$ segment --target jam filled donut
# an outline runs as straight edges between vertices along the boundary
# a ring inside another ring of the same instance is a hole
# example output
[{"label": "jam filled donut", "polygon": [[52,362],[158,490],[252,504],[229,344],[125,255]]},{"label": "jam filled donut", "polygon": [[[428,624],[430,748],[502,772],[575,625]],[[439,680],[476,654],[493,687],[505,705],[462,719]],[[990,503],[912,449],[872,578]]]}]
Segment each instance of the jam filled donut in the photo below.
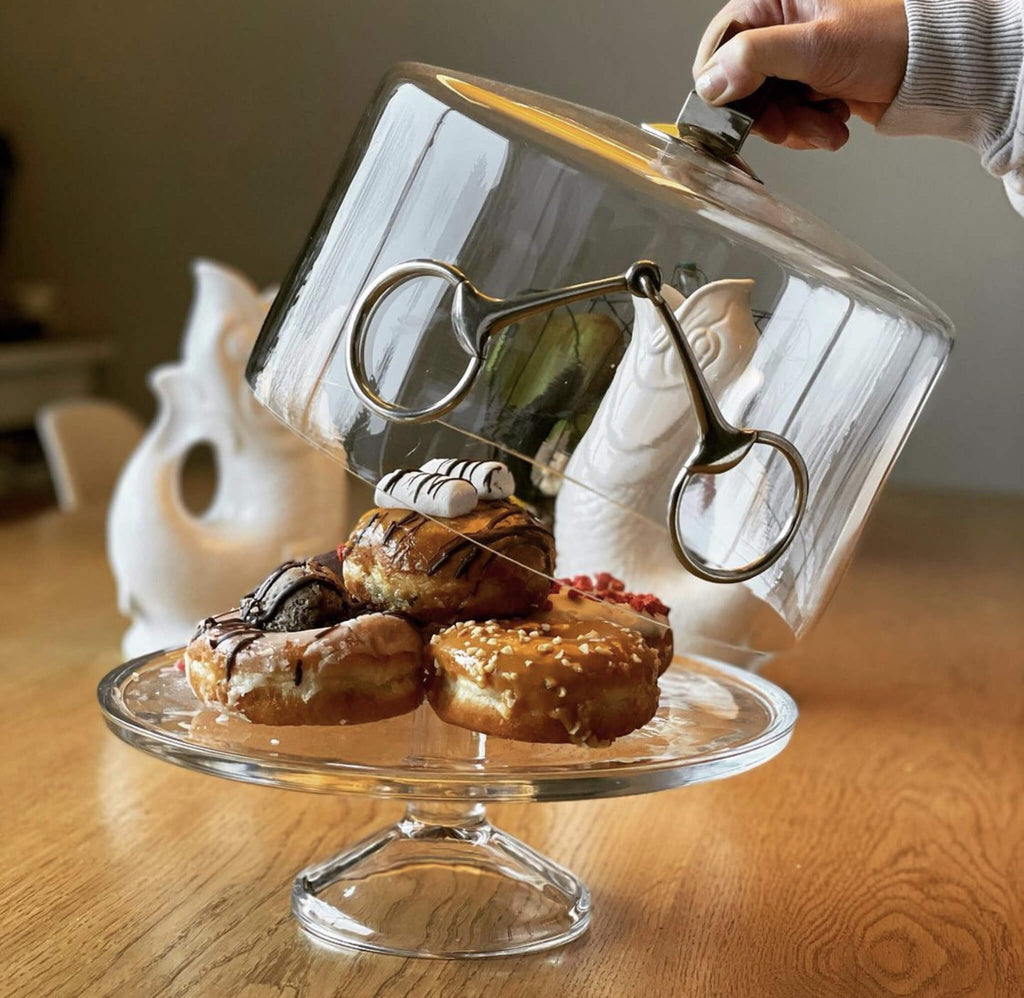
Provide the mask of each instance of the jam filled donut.
[{"label": "jam filled donut", "polygon": [[569,579],[559,579],[553,583],[548,601],[543,610],[531,615],[540,622],[550,622],[569,619],[607,620],[638,632],[646,643],[655,651],[659,661],[659,676],[671,665],[674,652],[673,633],[668,621],[669,608],[651,594],[634,594],[625,591],[625,584],[608,573],[599,573],[592,578],[582,575]]},{"label": "jam filled donut", "polygon": [[420,623],[448,623],[452,620],[523,615],[547,599],[554,562],[554,540],[549,530],[517,503],[509,500],[481,501],[471,512],[439,521],[407,509],[381,508],[370,510],[361,518],[343,549],[344,584],[349,597],[370,609],[403,612]]},{"label": "jam filled donut", "polygon": [[428,681],[427,697],[438,716],[449,723],[495,736],[533,742],[570,743],[601,746],[646,724],[655,714],[658,704],[658,657],[637,631],[600,619],[537,621],[531,618],[508,621],[460,622],[436,633],[429,644],[436,670]]},{"label": "jam filled donut", "polygon": [[186,648],[184,663],[190,687],[204,702],[236,710],[253,722],[278,725],[313,724],[355,724],[395,716],[415,709],[423,700],[424,654],[422,637],[416,627],[398,616],[376,613],[353,617],[336,571],[330,567],[331,555],[304,562],[283,564],[242,601],[240,608],[203,621]]}]

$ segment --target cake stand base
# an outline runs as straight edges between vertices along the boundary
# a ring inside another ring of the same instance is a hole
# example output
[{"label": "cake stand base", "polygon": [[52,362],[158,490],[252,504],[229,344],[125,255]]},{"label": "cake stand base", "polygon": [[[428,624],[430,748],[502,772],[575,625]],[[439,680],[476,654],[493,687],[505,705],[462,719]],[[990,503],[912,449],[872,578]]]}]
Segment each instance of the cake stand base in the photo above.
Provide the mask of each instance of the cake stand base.
[{"label": "cake stand base", "polygon": [[571,873],[487,822],[482,805],[413,803],[401,821],[369,837],[338,856],[302,871],[292,886],[292,910],[306,931],[326,944],[408,957],[461,958],[499,957],[538,951],[562,945],[586,932],[590,918],[590,895],[586,886]]}]

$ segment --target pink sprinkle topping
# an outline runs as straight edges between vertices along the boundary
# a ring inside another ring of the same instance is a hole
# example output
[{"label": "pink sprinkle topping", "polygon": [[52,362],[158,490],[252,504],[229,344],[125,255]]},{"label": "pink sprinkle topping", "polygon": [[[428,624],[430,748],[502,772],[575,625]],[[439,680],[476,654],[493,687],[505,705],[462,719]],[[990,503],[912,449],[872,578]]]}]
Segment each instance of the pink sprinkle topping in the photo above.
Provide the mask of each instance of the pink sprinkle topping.
[{"label": "pink sprinkle topping", "polygon": [[563,587],[568,589],[567,595],[570,600],[579,600],[584,598],[595,601],[605,601],[629,605],[634,611],[651,615],[667,615],[670,609],[652,594],[636,594],[627,592],[624,583],[607,572],[597,573],[593,580],[590,576],[582,575],[558,580],[552,583],[551,591],[553,595],[560,593]]},{"label": "pink sprinkle topping", "polygon": [[179,658],[174,664],[174,668],[181,672],[185,672],[185,663],[183,658]]}]

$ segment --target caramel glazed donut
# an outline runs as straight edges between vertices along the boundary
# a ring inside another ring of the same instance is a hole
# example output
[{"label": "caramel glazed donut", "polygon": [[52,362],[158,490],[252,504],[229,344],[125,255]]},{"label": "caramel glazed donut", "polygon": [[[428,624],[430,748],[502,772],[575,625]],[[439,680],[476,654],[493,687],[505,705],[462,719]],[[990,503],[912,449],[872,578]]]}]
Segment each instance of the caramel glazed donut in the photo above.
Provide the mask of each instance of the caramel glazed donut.
[{"label": "caramel glazed donut", "polygon": [[304,561],[291,561],[279,566],[255,591],[242,598],[239,609],[205,619],[186,647],[184,659],[187,678],[194,693],[208,704],[236,710],[253,722],[277,725],[321,725],[356,724],[395,716],[415,709],[423,700],[424,672],[423,640],[417,628],[401,617],[382,612],[356,616],[344,590],[338,558],[333,552]]},{"label": "caramel glazed donut", "polygon": [[508,499],[482,500],[466,514],[446,518],[443,524],[412,510],[401,508],[374,508],[363,515],[342,550],[344,582],[349,597],[370,609],[402,612],[422,624],[450,623],[455,620],[518,616],[527,613],[547,599],[554,562],[554,540],[549,530],[520,505]]},{"label": "caramel glazed donut", "polygon": [[601,746],[646,724],[658,710],[658,653],[645,642],[639,631],[602,619],[574,619],[561,615],[543,623],[530,619],[457,623],[435,634],[429,643],[436,670],[428,681],[427,699],[443,721],[494,736],[532,742],[571,742],[592,747]]}]

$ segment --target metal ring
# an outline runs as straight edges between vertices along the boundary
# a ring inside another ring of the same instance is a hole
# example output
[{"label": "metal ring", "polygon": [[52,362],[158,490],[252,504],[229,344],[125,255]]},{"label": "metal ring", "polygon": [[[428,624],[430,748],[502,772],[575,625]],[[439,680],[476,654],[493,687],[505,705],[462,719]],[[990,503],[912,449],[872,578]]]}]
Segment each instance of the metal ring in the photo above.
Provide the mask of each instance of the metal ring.
[{"label": "metal ring", "polygon": [[787,550],[802,520],[807,504],[809,479],[805,462],[796,447],[786,439],[772,432],[758,430],[751,446],[760,443],[780,452],[786,459],[793,474],[796,491],[794,507],[780,535],[765,553],[750,563],[733,569],[714,567],[686,546],[679,532],[678,523],[679,507],[687,484],[698,472],[693,471],[690,465],[685,466],[677,477],[670,493],[668,511],[670,534],[675,554],[687,570],[703,580],[716,583],[733,583],[746,581],[758,575],[777,561]]},{"label": "metal ring", "polygon": [[347,367],[348,379],[353,390],[372,411],[392,421],[411,423],[429,422],[445,414],[457,406],[469,391],[483,363],[483,357],[471,349],[471,345],[457,337],[461,347],[470,357],[467,368],[455,386],[443,398],[429,406],[417,409],[402,408],[382,398],[371,385],[366,374],[363,356],[366,336],[372,314],[381,301],[404,284],[419,277],[438,277],[455,288],[468,280],[459,269],[449,264],[437,261],[420,259],[409,261],[387,269],[363,291],[353,308],[346,330]]}]

